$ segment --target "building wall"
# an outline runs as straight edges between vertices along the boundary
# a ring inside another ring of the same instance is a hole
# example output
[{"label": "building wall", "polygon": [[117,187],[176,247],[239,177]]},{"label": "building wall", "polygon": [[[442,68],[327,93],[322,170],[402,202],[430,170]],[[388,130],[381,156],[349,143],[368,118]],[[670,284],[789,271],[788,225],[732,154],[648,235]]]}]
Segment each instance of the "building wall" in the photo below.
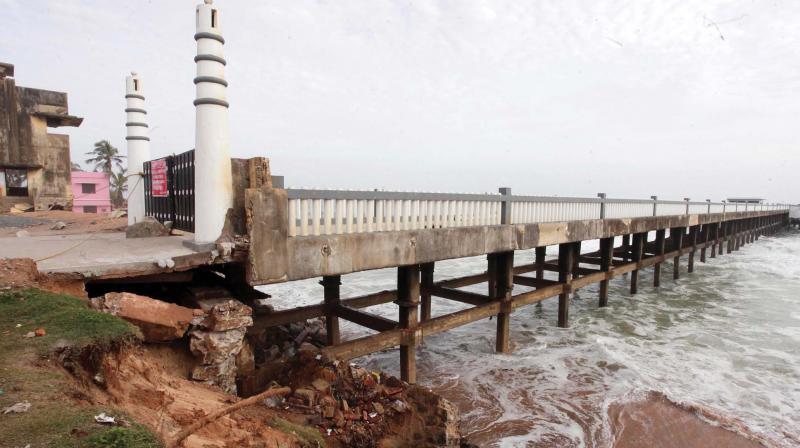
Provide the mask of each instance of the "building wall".
[{"label": "building wall", "polygon": [[[85,206],[96,207],[98,213],[107,212],[111,212],[110,187],[109,177],[107,173],[97,172],[84,172],[76,171],[71,173],[71,189],[73,200],[73,211],[82,213],[86,211]],[[83,193],[82,184],[95,184],[95,193]]]},{"label": "building wall", "polygon": [[[70,126],[78,126],[82,119],[68,115],[68,102],[66,93],[16,86],[14,79],[0,76],[0,170],[7,168],[28,170],[28,197],[14,197],[12,202],[30,202],[39,210],[45,210],[55,203],[69,209],[72,203],[71,168],[69,137],[65,135],[48,133],[49,127]],[[0,194],[0,199],[7,194],[4,189]]]}]

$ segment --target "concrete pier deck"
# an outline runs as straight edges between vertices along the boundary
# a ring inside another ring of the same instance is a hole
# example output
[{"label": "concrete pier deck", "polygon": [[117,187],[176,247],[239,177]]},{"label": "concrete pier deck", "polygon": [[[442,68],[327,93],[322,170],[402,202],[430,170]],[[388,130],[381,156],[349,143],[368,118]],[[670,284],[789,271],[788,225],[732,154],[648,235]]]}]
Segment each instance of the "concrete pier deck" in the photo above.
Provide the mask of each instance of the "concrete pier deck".
[{"label": "concrete pier deck", "polygon": [[192,236],[173,236],[131,239],[125,239],[125,232],[114,233],[101,233],[0,238],[0,258],[30,258],[36,261],[40,272],[47,273],[72,274],[88,280],[138,276],[186,270],[202,265],[228,261],[215,256],[210,252],[196,252],[184,246],[183,242]]}]

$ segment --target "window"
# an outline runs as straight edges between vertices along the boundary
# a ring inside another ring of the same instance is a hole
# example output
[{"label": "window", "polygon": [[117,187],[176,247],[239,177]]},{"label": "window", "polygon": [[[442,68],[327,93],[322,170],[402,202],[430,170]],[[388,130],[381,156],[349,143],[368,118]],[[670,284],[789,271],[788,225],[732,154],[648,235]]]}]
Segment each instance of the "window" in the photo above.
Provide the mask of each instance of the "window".
[{"label": "window", "polygon": [[211,14],[211,26],[212,28],[216,28],[217,26],[217,11],[216,9],[212,9]]},{"label": "window", "polygon": [[135,79],[133,81],[134,87],[134,91],[139,91],[139,80]]},{"label": "window", "polygon": [[81,186],[81,190],[83,194],[95,194],[96,192],[96,186],[97,185],[93,184],[82,183]]},{"label": "window", "polygon": [[27,170],[23,169],[5,169],[5,180],[7,191],[7,195],[10,196],[26,197],[29,195],[28,188]]},{"label": "window", "polygon": [[83,206],[83,212],[86,213],[97,213],[97,206]]}]

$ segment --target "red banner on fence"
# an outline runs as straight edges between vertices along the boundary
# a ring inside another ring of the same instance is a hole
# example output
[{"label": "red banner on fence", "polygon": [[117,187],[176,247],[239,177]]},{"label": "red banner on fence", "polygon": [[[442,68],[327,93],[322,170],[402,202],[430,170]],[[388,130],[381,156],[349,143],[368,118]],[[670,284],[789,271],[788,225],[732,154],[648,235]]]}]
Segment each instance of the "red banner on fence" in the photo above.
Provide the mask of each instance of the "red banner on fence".
[{"label": "red banner on fence", "polygon": [[168,172],[166,159],[158,159],[150,162],[151,170],[151,195],[154,197],[169,197],[168,182]]}]

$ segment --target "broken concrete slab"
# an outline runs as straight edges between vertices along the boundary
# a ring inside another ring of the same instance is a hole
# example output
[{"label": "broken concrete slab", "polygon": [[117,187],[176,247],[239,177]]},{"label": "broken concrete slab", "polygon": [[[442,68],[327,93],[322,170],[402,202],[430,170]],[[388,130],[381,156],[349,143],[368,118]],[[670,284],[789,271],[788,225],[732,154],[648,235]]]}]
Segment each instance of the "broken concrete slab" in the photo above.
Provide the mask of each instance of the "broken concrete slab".
[{"label": "broken concrete slab", "polygon": [[151,342],[166,342],[180,338],[185,334],[191,321],[195,316],[195,310],[148,297],[125,292],[119,293],[113,292],[90,300],[91,307],[99,311],[111,314],[124,319],[139,327],[146,341]]}]

